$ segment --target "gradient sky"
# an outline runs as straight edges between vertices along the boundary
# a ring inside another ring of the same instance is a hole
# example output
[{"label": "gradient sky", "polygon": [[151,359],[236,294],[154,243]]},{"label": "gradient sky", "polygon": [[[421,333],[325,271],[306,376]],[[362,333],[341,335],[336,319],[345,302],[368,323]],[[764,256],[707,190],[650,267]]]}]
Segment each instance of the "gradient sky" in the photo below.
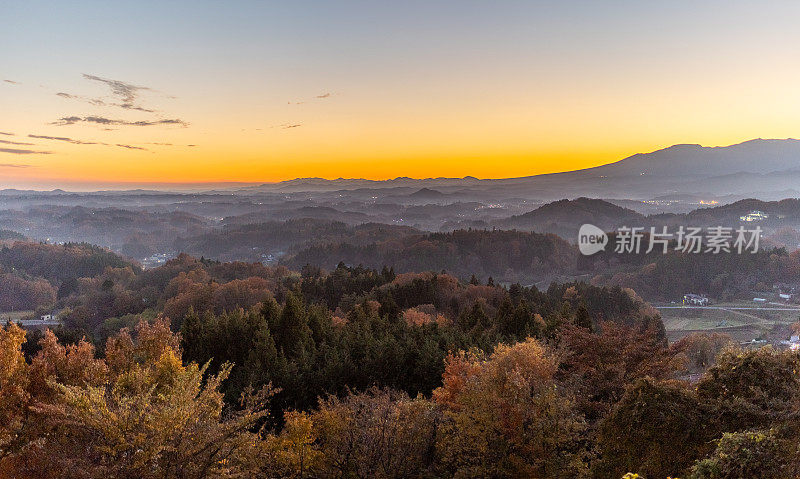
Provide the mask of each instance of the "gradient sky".
[{"label": "gradient sky", "polygon": [[70,187],[161,182],[259,182],[308,177],[513,177],[594,166],[678,143],[725,145],[756,138],[800,137],[800,1],[739,2],[545,1],[225,1],[49,2],[0,0],[0,133],[0,158],[0,186]]}]

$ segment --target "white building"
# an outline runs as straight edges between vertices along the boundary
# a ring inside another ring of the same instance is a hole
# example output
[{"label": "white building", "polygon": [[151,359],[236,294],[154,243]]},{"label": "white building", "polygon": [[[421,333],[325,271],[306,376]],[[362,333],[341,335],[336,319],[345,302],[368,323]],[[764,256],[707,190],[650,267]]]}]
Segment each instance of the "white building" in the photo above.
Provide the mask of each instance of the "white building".
[{"label": "white building", "polygon": [[744,222],[752,222],[761,221],[769,218],[769,215],[759,210],[756,210],[751,212],[746,215],[740,216],[740,220]]},{"label": "white building", "polygon": [[685,294],[683,298],[683,304],[688,305],[705,306],[709,304],[709,301],[707,297],[701,295],[691,294]]}]

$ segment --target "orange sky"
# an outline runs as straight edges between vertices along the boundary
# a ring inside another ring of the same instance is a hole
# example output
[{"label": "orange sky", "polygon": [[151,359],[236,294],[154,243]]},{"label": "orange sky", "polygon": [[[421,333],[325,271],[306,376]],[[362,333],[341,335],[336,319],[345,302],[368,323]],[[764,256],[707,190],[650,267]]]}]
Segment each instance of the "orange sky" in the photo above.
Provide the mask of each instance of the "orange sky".
[{"label": "orange sky", "polygon": [[797,138],[800,119],[800,63],[795,52],[800,36],[793,21],[800,13],[798,4],[778,1],[748,6],[712,2],[701,7],[682,1],[667,7],[625,2],[603,8],[589,2],[557,7],[545,2],[514,2],[490,8],[486,5],[412,2],[403,10],[362,2],[345,2],[337,8],[241,3],[224,11],[204,1],[188,13],[177,5],[164,6],[154,1],[128,7],[94,3],[63,9],[35,2],[10,8],[11,24],[0,25],[0,42],[11,47],[0,76],[0,133],[0,161],[0,186],[67,187],[84,183],[270,182],[299,177],[463,177],[496,178],[522,176],[594,166],[678,143],[727,145],[755,138]]}]

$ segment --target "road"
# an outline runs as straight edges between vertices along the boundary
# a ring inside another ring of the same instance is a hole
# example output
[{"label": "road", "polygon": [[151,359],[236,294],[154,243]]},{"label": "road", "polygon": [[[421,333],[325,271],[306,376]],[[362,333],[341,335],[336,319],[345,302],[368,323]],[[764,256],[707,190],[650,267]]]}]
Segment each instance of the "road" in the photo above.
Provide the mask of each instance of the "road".
[{"label": "road", "polygon": [[659,309],[696,309],[719,310],[731,311],[736,310],[746,310],[769,311],[796,311],[800,312],[800,307],[735,307],[713,306],[659,306],[653,305],[654,308]]}]

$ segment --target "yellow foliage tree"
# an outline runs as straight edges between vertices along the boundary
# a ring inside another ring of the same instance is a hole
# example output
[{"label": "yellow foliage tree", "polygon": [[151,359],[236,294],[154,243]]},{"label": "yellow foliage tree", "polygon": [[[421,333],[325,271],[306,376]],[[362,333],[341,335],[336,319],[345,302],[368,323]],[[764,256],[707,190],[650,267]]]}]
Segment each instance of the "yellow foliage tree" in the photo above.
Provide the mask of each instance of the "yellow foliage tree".
[{"label": "yellow foliage tree", "polygon": [[[193,363],[182,365],[176,335],[171,333],[165,319],[151,324],[140,324],[135,342],[126,331],[109,341],[105,359],[95,359],[93,349],[86,342],[63,348],[49,332],[42,341],[42,349],[32,363],[31,374],[36,373],[36,384],[30,383],[31,403],[29,414],[36,418],[36,425],[28,433],[27,446],[18,451],[7,464],[12,477],[163,478],[249,477],[253,466],[247,454],[260,442],[257,426],[266,415],[265,404],[272,392],[269,386],[256,393],[249,392],[243,396],[240,410],[225,410],[220,386],[230,373],[232,365],[224,364],[217,375],[206,376],[206,368]],[[4,349],[19,349],[20,341],[14,338]]]},{"label": "yellow foliage tree", "polygon": [[578,436],[583,427],[581,419],[574,414],[571,400],[558,386],[554,379],[557,363],[536,340],[532,338],[512,346],[499,345],[491,356],[485,358],[478,354],[465,354],[451,355],[448,359],[442,387],[434,391],[434,399],[445,407],[445,420],[441,428],[438,446],[443,466],[456,477],[581,477],[585,472],[583,461],[576,453]]},{"label": "yellow foliage tree", "polygon": [[28,384],[27,367],[21,347],[25,340],[25,331],[11,322],[6,328],[0,328],[0,461],[7,455],[10,444],[15,441],[23,423],[24,411],[29,398],[27,390]]}]

